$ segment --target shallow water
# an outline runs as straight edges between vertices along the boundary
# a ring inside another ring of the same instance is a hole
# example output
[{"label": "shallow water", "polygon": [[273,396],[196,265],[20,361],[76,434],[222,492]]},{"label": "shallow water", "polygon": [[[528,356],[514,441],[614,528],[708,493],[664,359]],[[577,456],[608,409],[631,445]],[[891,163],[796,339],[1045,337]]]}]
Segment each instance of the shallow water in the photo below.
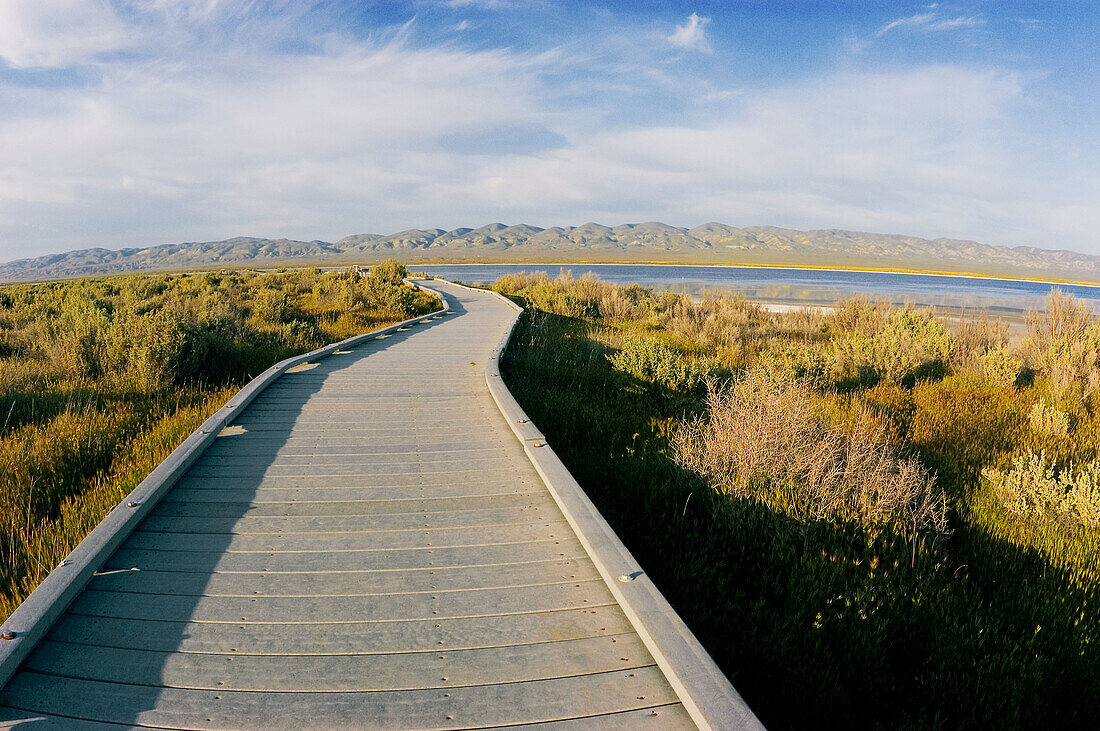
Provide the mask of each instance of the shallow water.
[{"label": "shallow water", "polygon": [[767,302],[824,305],[849,296],[860,295],[897,304],[930,305],[952,309],[1003,311],[1006,316],[1042,308],[1051,289],[1060,289],[1100,311],[1100,286],[1074,285],[942,275],[749,267],[572,264],[560,265],[470,265],[413,265],[410,269],[472,284],[490,283],[506,273],[545,271],[552,277],[569,270],[577,277],[591,270],[604,281],[615,283],[633,283],[695,295],[709,293],[739,293],[747,298]]}]

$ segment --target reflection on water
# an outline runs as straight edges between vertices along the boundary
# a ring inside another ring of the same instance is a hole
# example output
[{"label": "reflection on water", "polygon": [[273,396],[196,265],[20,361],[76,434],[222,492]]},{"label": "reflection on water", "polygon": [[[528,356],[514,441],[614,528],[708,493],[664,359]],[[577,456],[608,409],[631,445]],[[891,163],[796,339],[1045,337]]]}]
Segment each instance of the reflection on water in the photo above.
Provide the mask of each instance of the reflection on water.
[{"label": "reflection on water", "polygon": [[878,301],[936,307],[949,310],[984,310],[1017,316],[1027,310],[1042,309],[1050,289],[1057,288],[1073,295],[1095,309],[1100,311],[1100,286],[1051,284],[1040,282],[990,279],[955,276],[848,271],[805,270],[746,267],[624,265],[434,265],[412,266],[413,270],[475,284],[491,283],[506,273],[544,271],[553,277],[570,270],[576,277],[591,270],[606,282],[631,283],[698,296],[706,294],[739,294],[747,298],[766,302],[827,305],[845,297],[862,295]]}]

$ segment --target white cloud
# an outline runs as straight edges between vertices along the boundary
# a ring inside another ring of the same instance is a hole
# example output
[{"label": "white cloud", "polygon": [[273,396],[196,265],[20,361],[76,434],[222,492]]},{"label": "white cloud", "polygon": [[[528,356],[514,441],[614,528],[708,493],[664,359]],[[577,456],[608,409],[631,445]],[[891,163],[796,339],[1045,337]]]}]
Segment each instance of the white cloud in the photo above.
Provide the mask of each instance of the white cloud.
[{"label": "white cloud", "polygon": [[[1051,146],[1023,135],[1029,100],[1028,80],[1016,74],[934,65],[890,73],[825,74],[785,88],[761,89],[717,85],[663,66],[646,76],[635,44],[619,38],[576,54],[568,47],[542,53],[466,49],[453,37],[441,46],[423,46],[399,28],[378,31],[366,43],[328,32],[304,35],[283,16],[269,23],[245,15],[248,33],[229,30],[209,40],[206,22],[223,28],[235,5],[203,3],[188,6],[154,0],[124,22],[116,17],[99,24],[123,23],[121,36],[140,45],[130,55],[99,55],[118,39],[78,54],[98,72],[87,86],[0,86],[0,140],[19,142],[0,146],[0,260],[84,246],[139,246],[171,241],[213,239],[242,234],[334,239],[347,234],[422,226],[479,225],[493,219],[542,225],[658,219],[683,226],[713,219],[733,223],[845,228],[972,238],[998,243],[1097,248],[1092,235],[1100,228],[1100,181],[1095,174],[1064,175],[1065,170],[1100,170],[1090,149],[1065,151],[1081,156],[1064,170],[1041,159]],[[660,124],[649,114],[623,114],[624,98],[642,108],[654,97],[670,107]],[[282,38],[303,38],[307,52],[275,52]],[[705,19],[693,15],[681,28],[693,27],[705,43]],[[705,95],[705,122],[687,122]],[[40,50],[22,55],[41,63],[52,54]],[[506,144],[506,132],[533,144]]]},{"label": "white cloud", "polygon": [[1015,75],[947,67],[931,67],[896,73],[836,75],[760,96],[729,115],[730,121],[701,128],[674,126],[636,129],[597,137],[549,155],[494,161],[481,170],[460,197],[473,197],[473,210],[496,206],[537,212],[545,220],[555,220],[554,210],[576,211],[570,221],[656,219],[687,225],[711,219],[747,225],[765,223],[803,227],[831,227],[970,238],[1008,244],[1064,245],[1062,235],[1082,245],[1100,223],[1100,210],[1074,202],[1100,193],[1100,180],[1092,179],[1074,193],[1039,179],[1007,142],[1004,128],[1025,96],[1023,82]]},{"label": "white cloud", "polygon": [[962,16],[950,17],[934,11],[922,13],[918,13],[908,17],[898,19],[887,24],[877,31],[876,35],[881,36],[893,30],[901,28],[908,28],[926,32],[936,32],[958,30],[980,27],[985,25],[985,19],[980,16]]},{"label": "white cloud", "polygon": [[705,30],[710,21],[709,17],[701,17],[693,12],[682,24],[678,25],[673,33],[668,36],[668,41],[674,45],[684,49],[709,52],[711,48]]},{"label": "white cloud", "polygon": [[393,40],[364,44],[328,37],[320,53],[282,54],[227,49],[219,56],[202,49],[161,59],[99,61],[100,82],[84,88],[0,88],[0,139],[20,142],[0,147],[0,260],[74,247],[140,245],[172,240],[225,237],[227,231],[334,237],[356,231],[376,220],[382,228],[403,216],[424,216],[439,204],[421,197],[439,174],[452,181],[465,175],[463,166],[435,143],[442,136],[508,125],[536,125],[544,115],[536,108],[537,72],[546,59],[507,51],[466,51],[455,48],[413,48],[398,29]]},{"label": "white cloud", "polygon": [[0,0],[0,57],[15,67],[50,66],[54,67],[82,63],[99,54],[129,47],[134,41],[109,4],[103,0]]}]

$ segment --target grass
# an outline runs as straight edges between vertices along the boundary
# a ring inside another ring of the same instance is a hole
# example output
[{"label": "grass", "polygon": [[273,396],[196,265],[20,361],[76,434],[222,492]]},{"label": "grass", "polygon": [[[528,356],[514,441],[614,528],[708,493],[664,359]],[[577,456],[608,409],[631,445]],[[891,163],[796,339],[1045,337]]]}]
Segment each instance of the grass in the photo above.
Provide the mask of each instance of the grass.
[{"label": "grass", "polygon": [[[1054,400],[1047,342],[1007,343],[995,322],[948,326],[930,311],[898,311],[864,302],[841,302],[835,313],[772,314],[736,300],[696,302],[582,279],[502,278],[496,289],[520,298],[529,308],[515,332],[503,370],[508,385],[598,507],[765,724],[773,728],[852,726],[864,728],[1095,728],[1100,722],[1100,657],[1093,649],[1100,636],[1100,539],[1096,531],[1016,515],[995,499],[981,471],[1010,468],[1014,457],[1040,450],[1062,466],[1096,461],[1098,444],[1088,371],[1068,380],[1069,401]],[[804,509],[820,498],[800,474],[756,474],[742,483],[783,489],[730,489],[739,473],[727,471],[725,484],[684,454],[683,427],[720,428],[707,388],[656,376],[680,370],[615,368],[638,360],[620,356],[638,338],[664,344],[686,363],[709,365],[713,393],[724,394],[748,377],[798,386],[814,408],[799,418],[844,446],[872,419],[896,460],[916,460],[944,497],[944,522],[915,527],[858,509],[830,513]],[[1029,415],[1039,401],[1067,415],[1068,431],[1060,443],[1033,431]],[[988,377],[982,360],[998,348],[1011,351],[1018,369],[1014,383],[1004,383],[1003,367]],[[850,346],[853,338],[892,344],[892,352]]]},{"label": "grass", "polygon": [[389,261],[362,278],[353,273],[300,270],[273,273],[229,272],[185,275],[112,277],[0,288],[0,499],[5,508],[0,529],[0,609],[6,617],[115,505],[207,417],[223,405],[240,386],[278,360],[439,307],[435,298],[402,285],[403,268]]},{"label": "grass", "polygon": [[[192,393],[167,409],[153,411],[154,415],[134,422],[136,426],[127,439],[118,439],[117,433],[109,436],[112,447],[98,463],[78,465],[85,468],[71,472],[60,479],[56,475],[42,479],[37,495],[49,498],[49,504],[30,504],[25,512],[26,523],[9,528],[8,552],[5,556],[5,590],[0,599],[0,611],[6,617],[97,524],[195,429],[235,393],[237,388],[229,387],[202,393]],[[22,521],[25,515],[14,515],[14,519]],[[64,453],[64,445],[53,454]],[[87,430],[91,426],[85,422],[81,427]]]}]

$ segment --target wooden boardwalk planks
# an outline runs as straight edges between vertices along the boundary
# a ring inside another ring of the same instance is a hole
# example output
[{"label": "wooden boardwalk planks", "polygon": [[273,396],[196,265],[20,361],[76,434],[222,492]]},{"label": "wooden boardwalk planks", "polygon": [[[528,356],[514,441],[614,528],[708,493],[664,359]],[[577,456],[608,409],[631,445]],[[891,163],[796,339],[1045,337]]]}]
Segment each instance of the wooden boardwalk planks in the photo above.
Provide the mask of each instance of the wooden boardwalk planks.
[{"label": "wooden boardwalk planks", "polygon": [[4,689],[0,725],[53,724],[60,727],[269,728],[483,728],[534,724],[536,728],[694,728],[680,701],[607,588],[491,398],[484,383],[485,361],[512,320],[507,306],[490,296],[444,285],[455,312],[287,372],[249,404],[102,568]]}]

